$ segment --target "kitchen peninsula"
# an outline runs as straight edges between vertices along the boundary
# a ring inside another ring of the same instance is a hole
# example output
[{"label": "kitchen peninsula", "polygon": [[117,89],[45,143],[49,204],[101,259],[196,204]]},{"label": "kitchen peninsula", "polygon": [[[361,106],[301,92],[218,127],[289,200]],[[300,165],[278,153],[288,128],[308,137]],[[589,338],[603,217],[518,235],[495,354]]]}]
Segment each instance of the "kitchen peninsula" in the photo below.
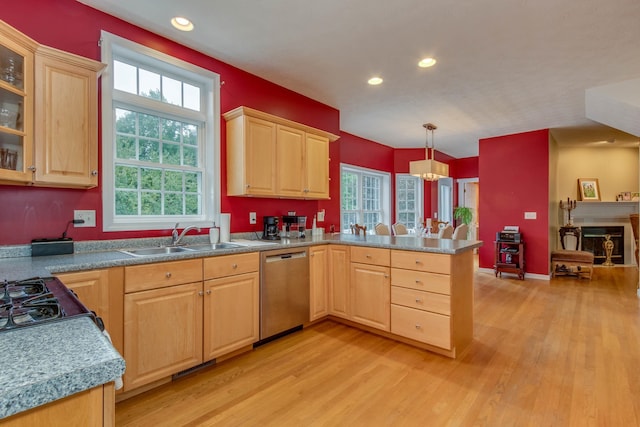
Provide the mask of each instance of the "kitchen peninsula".
[{"label": "kitchen peninsula", "polygon": [[[417,238],[413,237],[332,235],[301,239],[284,239],[270,245],[250,246],[239,246],[232,248],[191,251],[144,257],[133,257],[119,250],[127,248],[168,245],[167,238],[112,241],[77,242],[75,254],[32,258],[19,248],[0,248],[0,254],[5,256],[12,251],[14,256],[0,259],[0,269],[4,279],[16,280],[34,276],[69,275],[95,271],[121,272],[110,277],[121,277],[120,281],[106,280],[110,295],[108,330],[114,338],[114,346],[127,358],[127,350],[122,351],[122,338],[124,329],[123,307],[125,294],[112,291],[124,282],[122,270],[147,264],[162,266],[195,265],[202,277],[202,261],[227,259],[264,250],[309,246],[311,277],[310,281],[311,297],[310,322],[330,317],[352,326],[366,330],[453,358],[458,357],[473,340],[473,250],[483,244],[479,241]],[[56,334],[59,326],[53,324],[39,326],[41,332]],[[189,236],[186,245],[200,243],[209,236]],[[0,375],[0,384],[10,380],[5,373]],[[174,274],[170,280],[178,280],[178,274]],[[250,350],[251,346],[244,345],[243,350]],[[16,336],[23,331],[12,331]],[[0,407],[9,403],[0,401]],[[125,375],[125,392],[128,385]],[[164,287],[168,292],[173,286]]]}]

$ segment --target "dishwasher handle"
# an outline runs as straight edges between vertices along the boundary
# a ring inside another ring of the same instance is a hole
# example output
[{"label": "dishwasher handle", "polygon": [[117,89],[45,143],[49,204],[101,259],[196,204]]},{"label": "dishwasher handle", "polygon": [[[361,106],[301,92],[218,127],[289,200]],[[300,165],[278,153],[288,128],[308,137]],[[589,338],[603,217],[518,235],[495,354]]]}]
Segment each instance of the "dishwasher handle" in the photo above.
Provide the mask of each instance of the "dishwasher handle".
[{"label": "dishwasher handle", "polygon": [[265,262],[268,263],[275,262],[284,261],[302,258],[306,258],[306,251],[300,251],[298,252],[290,252],[282,254],[274,255],[269,255],[265,257]]}]

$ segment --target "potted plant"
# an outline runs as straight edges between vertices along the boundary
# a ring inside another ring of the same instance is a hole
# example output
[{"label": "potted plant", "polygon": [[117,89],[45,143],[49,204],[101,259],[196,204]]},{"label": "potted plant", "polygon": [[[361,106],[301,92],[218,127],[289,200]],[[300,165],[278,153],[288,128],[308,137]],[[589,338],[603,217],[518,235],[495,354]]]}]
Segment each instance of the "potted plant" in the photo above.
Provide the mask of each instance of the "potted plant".
[{"label": "potted plant", "polygon": [[471,224],[473,217],[473,212],[471,208],[465,207],[456,207],[454,211],[454,218],[459,220],[463,223],[468,225]]}]

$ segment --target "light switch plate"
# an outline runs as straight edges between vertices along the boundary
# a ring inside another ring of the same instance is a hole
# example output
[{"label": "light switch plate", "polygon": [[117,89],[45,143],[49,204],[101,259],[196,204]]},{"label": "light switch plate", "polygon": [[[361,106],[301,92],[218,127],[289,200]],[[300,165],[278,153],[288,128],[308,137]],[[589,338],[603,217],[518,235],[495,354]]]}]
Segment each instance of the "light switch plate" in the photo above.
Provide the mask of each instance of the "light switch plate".
[{"label": "light switch plate", "polygon": [[524,219],[530,219],[534,220],[537,219],[537,212],[525,212],[524,215]]},{"label": "light switch plate", "polygon": [[257,222],[256,212],[250,212],[249,215],[249,220],[250,224],[256,224]]},{"label": "light switch plate", "polygon": [[96,227],[96,210],[74,210],[74,220],[84,220],[84,223],[78,224],[74,224],[74,227],[78,228],[81,227]]}]

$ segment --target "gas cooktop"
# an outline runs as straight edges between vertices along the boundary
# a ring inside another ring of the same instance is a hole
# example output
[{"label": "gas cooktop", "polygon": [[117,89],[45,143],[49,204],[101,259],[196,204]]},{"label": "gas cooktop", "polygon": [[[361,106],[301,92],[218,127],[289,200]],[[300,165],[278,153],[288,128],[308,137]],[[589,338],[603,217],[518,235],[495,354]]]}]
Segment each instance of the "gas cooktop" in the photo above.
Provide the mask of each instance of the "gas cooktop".
[{"label": "gas cooktop", "polygon": [[28,326],[38,325],[44,323],[80,316],[90,316],[102,330],[103,328],[101,320],[81,303],[75,294],[56,278],[52,277],[46,278],[34,278],[18,281],[8,281],[0,282],[0,332]]}]

